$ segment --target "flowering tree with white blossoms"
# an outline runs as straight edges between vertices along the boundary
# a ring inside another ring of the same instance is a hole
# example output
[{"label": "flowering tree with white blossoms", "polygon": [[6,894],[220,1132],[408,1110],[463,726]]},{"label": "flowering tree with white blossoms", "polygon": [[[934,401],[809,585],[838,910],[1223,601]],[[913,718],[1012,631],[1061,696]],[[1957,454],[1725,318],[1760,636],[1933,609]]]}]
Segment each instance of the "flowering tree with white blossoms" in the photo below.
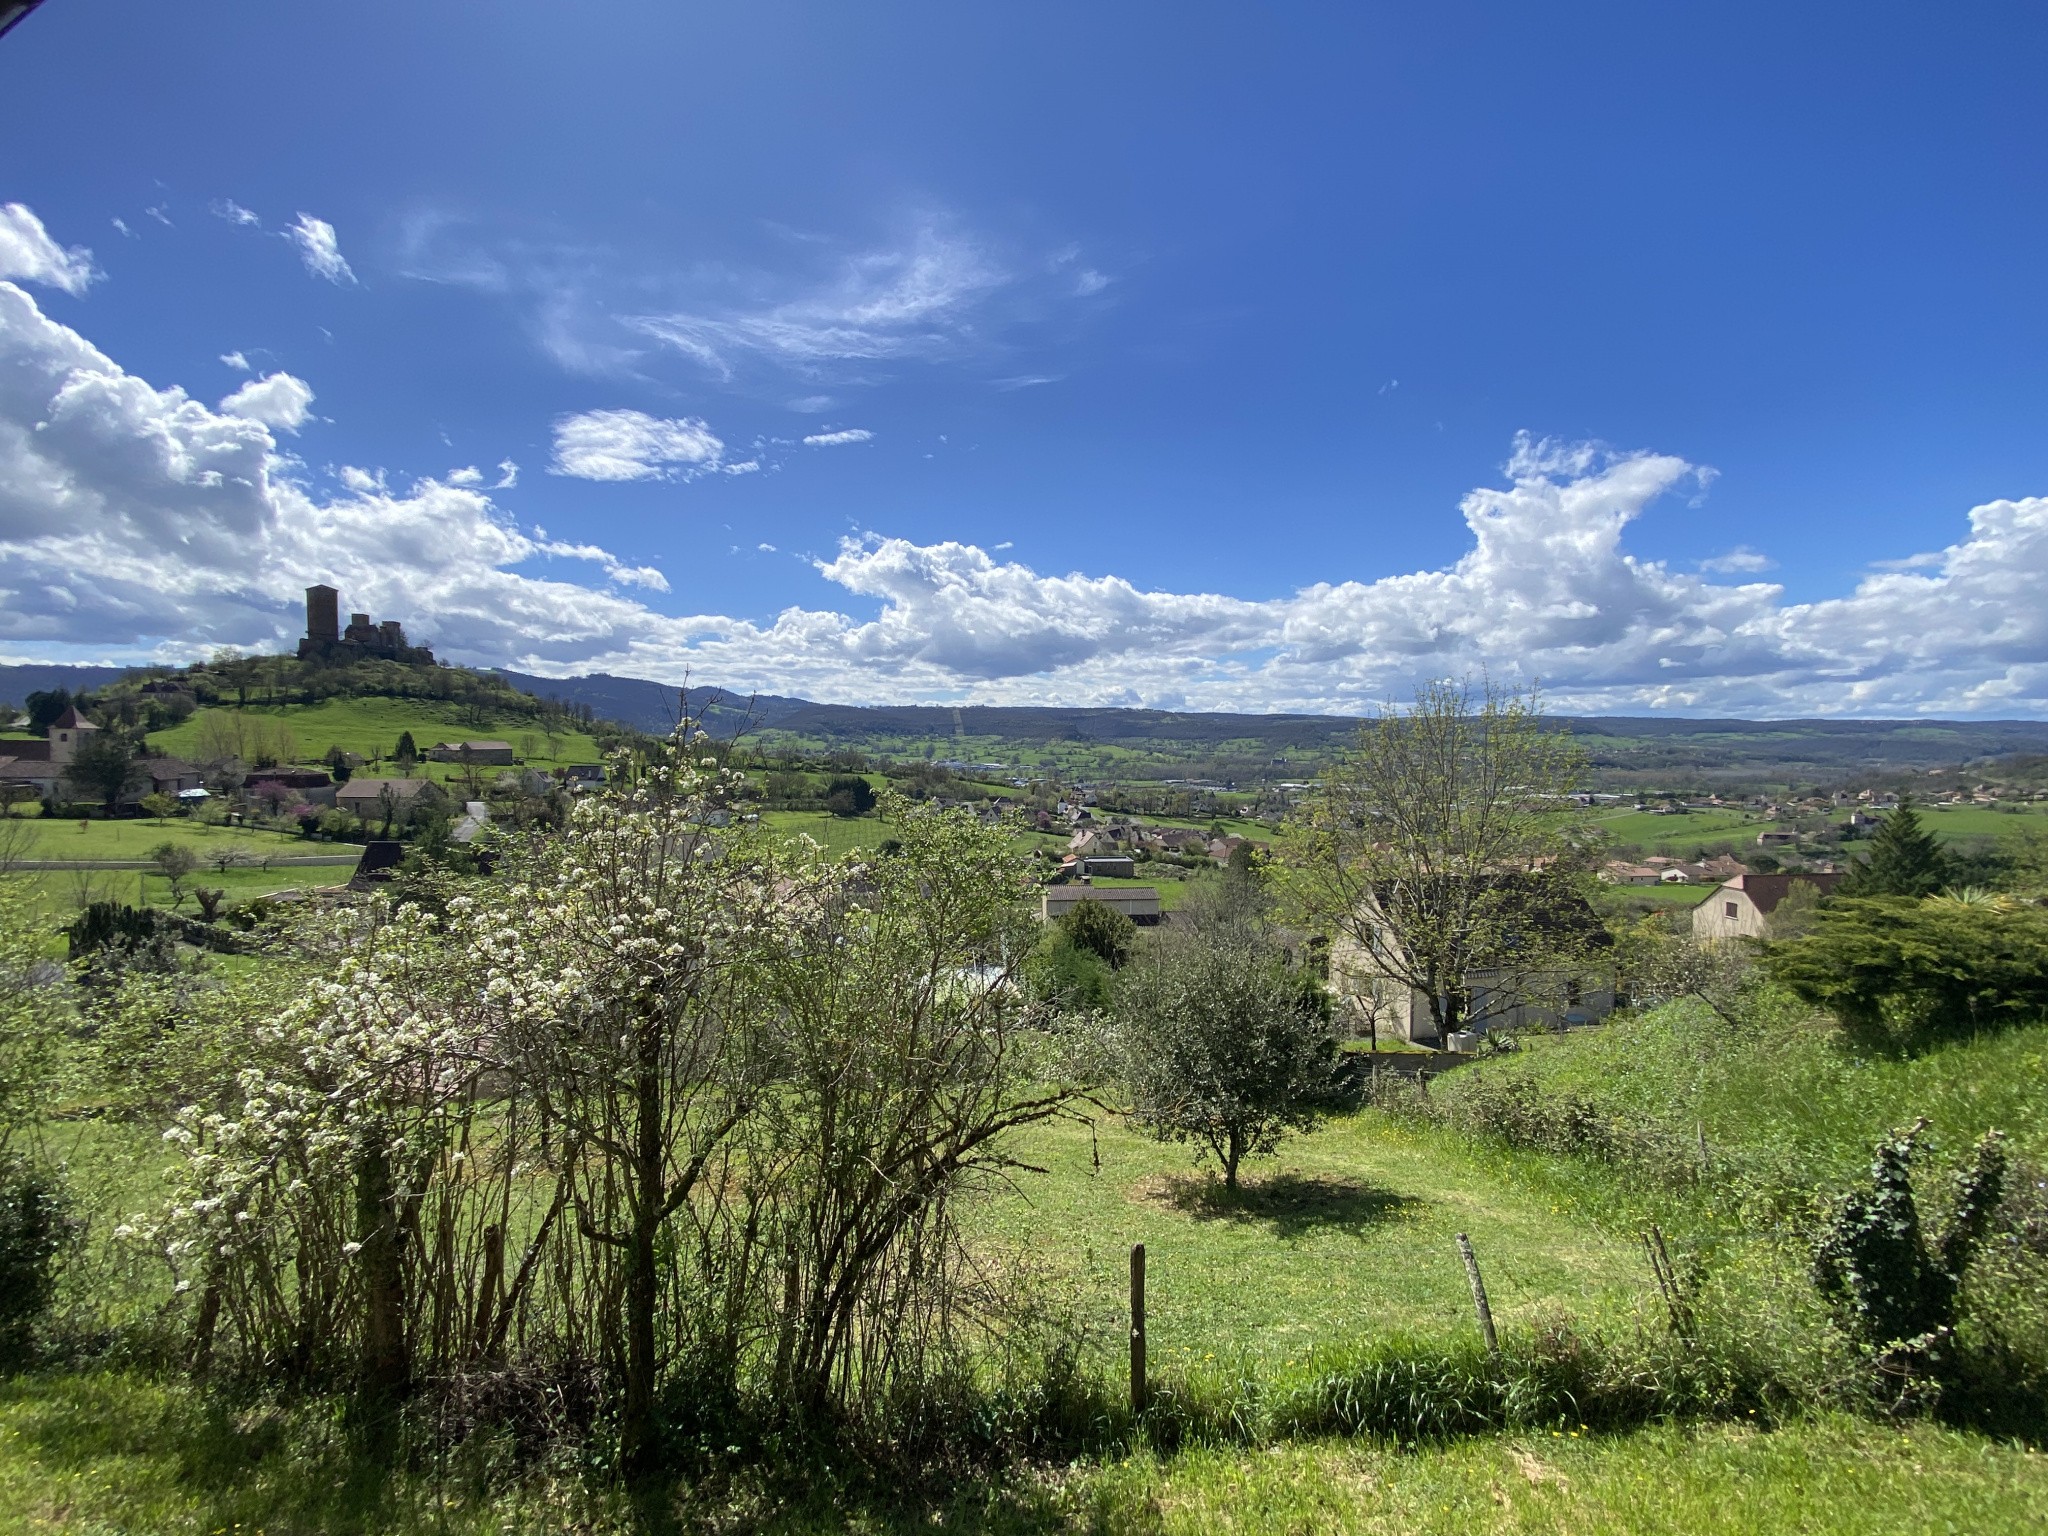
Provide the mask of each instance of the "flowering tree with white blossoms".
[{"label": "flowering tree with white blossoms", "polygon": [[384,1400],[426,1377],[489,1369],[508,1359],[597,1371],[617,1410],[624,1462],[639,1471],[654,1460],[660,1391],[681,1372],[705,1394],[751,1391],[777,1412],[852,1407],[919,1370],[955,1327],[961,1254],[949,1203],[970,1182],[1022,1166],[1005,1150],[1008,1131],[1075,1110],[1078,1089],[1057,1079],[1043,1032],[1008,977],[1029,946],[1020,870],[1004,836],[964,815],[890,808],[901,824],[895,850],[864,862],[827,860],[813,843],[778,844],[731,814],[741,777],[683,749],[683,732],[666,753],[575,810],[565,831],[508,846],[499,879],[451,887],[433,904],[377,904],[304,922],[294,939],[309,979],[273,1017],[250,1021],[250,1060],[212,1101],[182,1110],[168,1136],[183,1149],[180,1193],[157,1235],[193,1299],[196,1360],[225,1345],[243,1367],[315,1381],[341,1378]]}]

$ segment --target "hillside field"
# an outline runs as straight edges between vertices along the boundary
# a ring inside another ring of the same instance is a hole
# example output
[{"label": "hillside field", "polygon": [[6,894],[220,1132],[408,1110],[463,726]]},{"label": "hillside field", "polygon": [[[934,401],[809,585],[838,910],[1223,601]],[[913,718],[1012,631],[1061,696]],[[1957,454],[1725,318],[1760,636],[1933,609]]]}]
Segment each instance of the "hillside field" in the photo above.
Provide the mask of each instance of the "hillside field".
[{"label": "hillside field", "polygon": [[211,861],[225,857],[237,863],[263,864],[280,857],[343,854],[361,851],[348,845],[315,842],[280,832],[209,825],[176,815],[160,823],[152,817],[82,821],[36,816],[13,817],[14,829],[0,828],[0,834],[21,839],[19,858],[38,861],[140,860],[149,858],[153,849],[167,842],[190,851],[200,860],[204,874]]},{"label": "hillside field", "polygon": [[[489,715],[480,720],[465,706],[417,700],[372,697],[327,700],[313,705],[251,705],[244,708],[203,707],[178,726],[151,734],[151,745],[168,755],[205,758],[214,746],[238,743],[245,760],[268,750],[287,762],[318,763],[333,746],[372,759],[388,759],[402,733],[410,732],[421,753],[440,740],[502,739],[513,744],[516,753],[533,766],[545,768],[602,761],[597,743],[583,731],[561,730],[551,738],[532,718]],[[455,766],[423,763],[420,770],[446,778]]]}]

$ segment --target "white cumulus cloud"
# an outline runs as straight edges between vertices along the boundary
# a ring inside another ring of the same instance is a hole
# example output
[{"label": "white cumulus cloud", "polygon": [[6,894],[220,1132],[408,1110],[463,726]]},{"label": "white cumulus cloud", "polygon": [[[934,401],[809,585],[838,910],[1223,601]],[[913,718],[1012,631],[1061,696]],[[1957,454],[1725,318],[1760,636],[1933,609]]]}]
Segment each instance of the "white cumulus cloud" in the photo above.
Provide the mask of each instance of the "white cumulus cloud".
[{"label": "white cumulus cloud", "polygon": [[340,251],[335,226],[302,211],[285,233],[298,249],[308,272],[338,285],[353,285],[358,280]]},{"label": "white cumulus cloud", "polygon": [[699,418],[659,418],[637,410],[613,408],[560,417],[554,424],[554,455],[550,473],[595,481],[625,481],[666,478],[682,480],[719,469],[725,445]]},{"label": "white cumulus cloud", "polygon": [[223,413],[264,423],[269,426],[295,432],[309,419],[314,393],[306,382],[288,373],[278,372],[246,383],[219,403]]},{"label": "white cumulus cloud", "polygon": [[[860,536],[814,564],[820,597],[765,618],[659,610],[662,573],[596,545],[521,528],[467,472],[414,479],[351,466],[322,489],[279,449],[276,426],[143,381],[41,310],[21,286],[0,281],[0,652],[79,659],[182,659],[219,645],[284,646],[297,631],[301,588],[317,580],[340,586],[353,606],[396,617],[448,657],[554,675],[596,671],[848,700],[1111,703],[1248,710],[1361,711],[1427,677],[1477,672],[1541,680],[1554,706],[1568,711],[1842,715],[2048,715],[2048,496],[1986,502],[1921,564],[1873,574],[1828,600],[1794,604],[1770,581],[1724,581],[1631,554],[1627,534],[1637,520],[1697,494],[1708,473],[1674,456],[1519,438],[1499,478],[1459,503],[1470,541],[1458,560],[1437,569],[1314,584],[1272,599],[1151,590],[1111,573],[1048,573],[969,543]],[[563,419],[556,455],[606,479],[731,469],[703,423],[613,411]]]},{"label": "white cumulus cloud", "polygon": [[39,218],[23,203],[0,204],[0,278],[34,282],[60,289],[74,297],[81,297],[98,274],[94,266],[90,249],[82,247],[63,248],[49,236]]}]

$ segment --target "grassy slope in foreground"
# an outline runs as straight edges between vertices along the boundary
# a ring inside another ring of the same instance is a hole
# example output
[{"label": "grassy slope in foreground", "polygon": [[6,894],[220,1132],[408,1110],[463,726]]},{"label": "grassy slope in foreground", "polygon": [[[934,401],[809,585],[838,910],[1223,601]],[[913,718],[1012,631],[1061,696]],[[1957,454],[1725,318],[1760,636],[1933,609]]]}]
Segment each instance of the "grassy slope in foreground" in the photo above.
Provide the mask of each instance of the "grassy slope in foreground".
[{"label": "grassy slope in foreground", "polygon": [[[1257,1450],[1196,1450],[1163,1459],[1146,1452],[988,1483],[960,1476],[935,1489],[862,1488],[806,1477],[767,1487],[739,1477],[673,1500],[674,1529],[770,1530],[791,1535],[952,1531],[1168,1536],[1227,1530],[1246,1536],[1353,1533],[1372,1536],[1492,1536],[1496,1533],[1609,1533],[1615,1536],[1915,1536],[1959,1532],[1988,1536],[2037,1531],[2048,1518],[2048,1459],[2036,1452],[1921,1424],[1893,1427],[1822,1417],[1767,1432],[1726,1425],[1691,1431],[1664,1426],[1615,1437],[1513,1436],[1408,1452],[1329,1440]],[[302,1411],[209,1412],[191,1393],[119,1376],[28,1377],[0,1384],[0,1531],[216,1536],[222,1532],[375,1531],[443,1536],[638,1529],[616,1497],[563,1484],[540,1485],[520,1498],[478,1498],[461,1477],[405,1472],[351,1458],[333,1419]]]},{"label": "grassy slope in foreground", "polygon": [[1587,1317],[1632,1315],[1648,1278],[1633,1244],[1574,1219],[1524,1180],[1516,1156],[1469,1156],[1369,1112],[1335,1119],[1315,1133],[1285,1142],[1278,1157],[1247,1161],[1245,1195],[1231,1202],[1182,1147],[1158,1144],[1106,1119],[1092,1137],[1087,1126],[1045,1127],[1019,1137],[1016,1155],[1050,1172],[1018,1175],[1014,1185],[970,1206],[966,1219],[972,1241],[1035,1265],[1049,1290],[1088,1322],[1110,1358],[1121,1348],[1129,1245],[1147,1243],[1150,1346],[1155,1369],[1202,1375],[1240,1361],[1277,1386],[1308,1369],[1311,1353],[1390,1331],[1448,1336],[1472,1329],[1470,1301],[1453,1234],[1468,1231],[1485,1264],[1496,1313],[1508,1325],[1567,1308]]}]

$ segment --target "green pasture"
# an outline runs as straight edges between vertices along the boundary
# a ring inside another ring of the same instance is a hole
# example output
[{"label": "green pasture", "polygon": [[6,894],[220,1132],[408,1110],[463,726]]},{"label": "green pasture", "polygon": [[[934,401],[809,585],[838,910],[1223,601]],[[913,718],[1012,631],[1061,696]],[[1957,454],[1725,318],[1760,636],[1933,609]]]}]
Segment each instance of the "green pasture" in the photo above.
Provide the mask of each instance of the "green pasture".
[{"label": "green pasture", "polygon": [[332,844],[312,842],[298,836],[262,830],[213,826],[176,815],[160,823],[153,818],[80,821],[36,816],[14,818],[14,829],[0,825],[0,835],[21,838],[19,857],[28,860],[137,860],[149,858],[153,849],[166,842],[191,850],[204,864],[227,855],[257,863],[285,855],[310,855],[349,851]]},{"label": "green pasture", "polygon": [[822,846],[826,852],[835,856],[876,847],[890,835],[888,825],[873,815],[861,817],[839,817],[826,812],[794,811],[766,811],[761,813],[762,827],[777,836],[789,838],[808,836]]},{"label": "green pasture", "polygon": [[1916,806],[1923,826],[1944,840],[2021,837],[2048,829],[2048,807],[2030,804],[2007,810],[1985,805]]},{"label": "green pasture", "polygon": [[1757,831],[1770,823],[1741,811],[1721,810],[1665,814],[1630,810],[1596,815],[1592,820],[1616,842],[1664,853],[1689,852],[1699,845],[1722,841],[1753,839]]},{"label": "green pasture", "polygon": [[151,744],[166,754],[195,759],[213,756],[220,746],[231,746],[245,761],[267,752],[289,762],[318,763],[335,745],[366,758],[388,758],[402,733],[410,732],[421,753],[440,740],[504,739],[531,765],[543,768],[602,760],[597,743],[581,730],[560,730],[551,738],[532,717],[486,713],[481,717],[470,707],[450,702],[371,697],[333,699],[310,705],[260,705],[202,708],[178,726],[151,734]]}]

